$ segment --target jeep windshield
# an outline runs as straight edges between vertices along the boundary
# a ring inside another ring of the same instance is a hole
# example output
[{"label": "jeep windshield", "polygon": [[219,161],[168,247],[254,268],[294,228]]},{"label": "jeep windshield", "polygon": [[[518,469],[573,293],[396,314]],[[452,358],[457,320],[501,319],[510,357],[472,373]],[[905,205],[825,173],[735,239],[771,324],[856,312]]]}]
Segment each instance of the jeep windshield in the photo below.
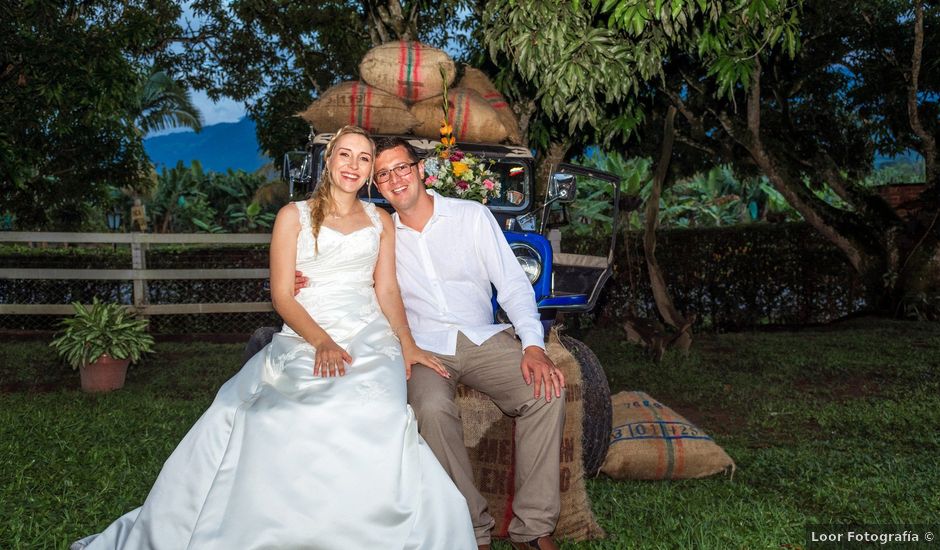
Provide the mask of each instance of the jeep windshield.
[{"label": "jeep windshield", "polygon": [[[531,210],[532,192],[534,180],[534,162],[530,151],[524,147],[503,145],[460,143],[458,149],[493,162],[492,169],[499,178],[501,188],[499,196],[488,202],[487,206],[495,213],[504,214],[499,219],[525,213]],[[318,134],[313,141],[314,150],[317,156],[312,181],[313,187],[318,180],[324,161],[325,145],[333,134]],[[427,158],[434,154],[434,148],[439,142],[410,136],[400,136],[409,141],[418,151],[422,158]],[[360,194],[362,199],[390,208],[373,183],[367,188],[363,188]]]}]

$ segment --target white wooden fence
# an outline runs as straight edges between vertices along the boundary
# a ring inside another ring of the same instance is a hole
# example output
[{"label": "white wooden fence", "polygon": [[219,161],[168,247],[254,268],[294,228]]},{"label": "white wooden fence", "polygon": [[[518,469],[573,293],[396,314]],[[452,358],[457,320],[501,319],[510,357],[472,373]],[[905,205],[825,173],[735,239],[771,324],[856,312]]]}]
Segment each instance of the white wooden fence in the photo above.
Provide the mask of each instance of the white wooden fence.
[{"label": "white wooden fence", "polygon": [[[0,266],[0,279],[31,280],[117,280],[133,282],[133,309],[142,315],[217,313],[268,312],[273,310],[271,302],[149,304],[147,300],[147,282],[157,280],[268,279],[270,270],[259,268],[219,269],[147,269],[146,252],[149,244],[270,244],[270,234],[175,234],[32,232],[0,232],[0,242],[17,243],[58,243],[81,244],[85,243],[130,245],[132,264],[129,269],[94,269],[28,268],[6,265]],[[0,314],[33,315],[67,315],[73,313],[72,305],[65,304],[12,304],[0,303]]]}]

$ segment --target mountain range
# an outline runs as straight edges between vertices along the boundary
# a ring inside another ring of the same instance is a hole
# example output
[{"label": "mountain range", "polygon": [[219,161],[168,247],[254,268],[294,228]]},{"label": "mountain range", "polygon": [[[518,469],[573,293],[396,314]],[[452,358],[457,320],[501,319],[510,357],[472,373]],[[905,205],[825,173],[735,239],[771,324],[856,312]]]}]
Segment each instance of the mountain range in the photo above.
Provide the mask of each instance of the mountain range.
[{"label": "mountain range", "polygon": [[[231,123],[220,123],[205,127],[198,133],[187,131],[151,137],[144,139],[144,148],[159,172],[164,167],[174,167],[180,160],[187,166],[193,159],[198,159],[205,170],[224,172],[229,169],[253,172],[273,161],[260,151],[254,122],[246,116],[237,122]],[[874,161],[874,167],[878,168],[891,164],[902,164],[922,162],[922,158],[914,151],[907,151],[899,155],[892,156],[876,155]]]},{"label": "mountain range", "polygon": [[229,169],[253,172],[273,161],[260,151],[254,122],[249,117],[244,117],[237,122],[231,123],[221,123],[203,127],[199,133],[189,131],[144,138],[144,148],[159,173],[165,167],[174,167],[180,160],[186,165],[197,159],[205,170],[224,172]]}]

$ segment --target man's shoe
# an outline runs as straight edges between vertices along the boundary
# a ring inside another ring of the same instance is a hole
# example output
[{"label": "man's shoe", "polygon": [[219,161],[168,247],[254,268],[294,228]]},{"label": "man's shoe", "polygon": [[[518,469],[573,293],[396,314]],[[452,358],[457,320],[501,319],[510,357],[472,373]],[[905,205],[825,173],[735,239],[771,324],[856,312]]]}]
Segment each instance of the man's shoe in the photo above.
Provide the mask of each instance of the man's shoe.
[{"label": "man's shoe", "polygon": [[559,547],[550,536],[543,536],[536,539],[531,540],[527,542],[519,542],[511,541],[512,547],[517,550],[559,550]]}]

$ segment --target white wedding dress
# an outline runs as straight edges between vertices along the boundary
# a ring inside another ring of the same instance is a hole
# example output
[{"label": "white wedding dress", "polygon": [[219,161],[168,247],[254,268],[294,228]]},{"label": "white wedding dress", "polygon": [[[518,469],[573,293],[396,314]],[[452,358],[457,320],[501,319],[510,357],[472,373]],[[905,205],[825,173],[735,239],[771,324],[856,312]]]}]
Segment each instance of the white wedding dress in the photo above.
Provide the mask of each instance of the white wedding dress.
[{"label": "white wedding dress", "polygon": [[406,383],[399,345],[378,306],[372,282],[382,226],[372,204],[363,203],[374,225],[346,234],[323,227],[319,237],[319,254],[315,253],[307,202],[298,202],[302,227],[297,244],[297,266],[311,281],[296,297],[309,313],[355,359],[343,378],[313,376],[315,350],[286,325],[279,334],[220,389],[214,401],[167,460],[143,506],[119,518],[102,533],[77,541],[71,548],[98,549],[322,549],[326,550],[387,549],[473,549],[477,548],[466,502],[418,433],[415,417],[406,402]]}]

